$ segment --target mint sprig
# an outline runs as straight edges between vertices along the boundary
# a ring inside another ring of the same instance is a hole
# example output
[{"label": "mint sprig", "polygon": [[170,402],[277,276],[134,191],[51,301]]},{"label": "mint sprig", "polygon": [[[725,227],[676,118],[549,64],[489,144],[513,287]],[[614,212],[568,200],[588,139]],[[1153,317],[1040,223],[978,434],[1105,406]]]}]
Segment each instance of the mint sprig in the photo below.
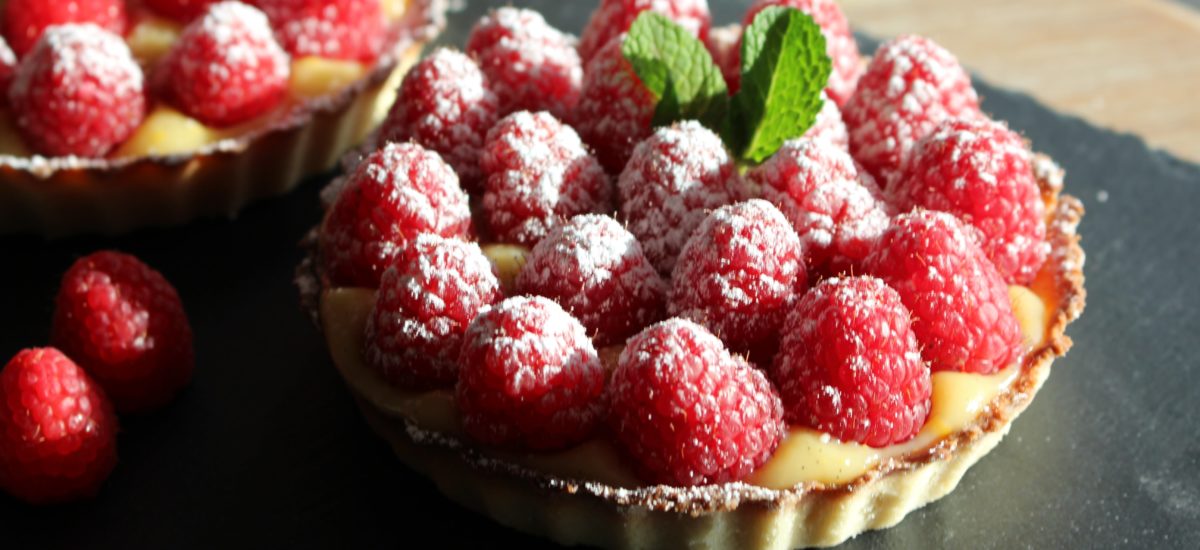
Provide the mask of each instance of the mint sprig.
[{"label": "mint sprig", "polygon": [[669,18],[647,10],[637,18],[631,27],[627,38],[622,45],[622,54],[631,64],[644,85],[658,100],[653,122],[655,126],[668,125],[676,121],[694,119],[711,128],[723,123],[729,100],[726,83],[703,43]]}]

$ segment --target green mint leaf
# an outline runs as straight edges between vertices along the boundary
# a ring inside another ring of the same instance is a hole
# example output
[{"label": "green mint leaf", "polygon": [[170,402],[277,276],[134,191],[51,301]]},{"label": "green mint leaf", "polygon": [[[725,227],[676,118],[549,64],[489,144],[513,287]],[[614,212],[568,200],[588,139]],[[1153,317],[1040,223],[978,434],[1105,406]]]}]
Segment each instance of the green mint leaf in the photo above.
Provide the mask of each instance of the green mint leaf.
[{"label": "green mint leaf", "polygon": [[743,36],[741,89],[734,98],[725,142],[744,159],[758,164],[775,153],[786,140],[802,136],[813,123],[823,104],[821,94],[831,73],[831,62],[826,53],[826,44],[820,28],[811,17],[798,10],[776,6],[761,10]]},{"label": "green mint leaf", "polygon": [[724,79],[703,43],[667,17],[650,11],[644,11],[633,23],[622,46],[622,54],[629,61],[640,80],[654,95],[658,101],[653,120],[656,127],[684,120],[697,120],[709,128],[718,129],[725,120],[728,107],[728,93]]}]

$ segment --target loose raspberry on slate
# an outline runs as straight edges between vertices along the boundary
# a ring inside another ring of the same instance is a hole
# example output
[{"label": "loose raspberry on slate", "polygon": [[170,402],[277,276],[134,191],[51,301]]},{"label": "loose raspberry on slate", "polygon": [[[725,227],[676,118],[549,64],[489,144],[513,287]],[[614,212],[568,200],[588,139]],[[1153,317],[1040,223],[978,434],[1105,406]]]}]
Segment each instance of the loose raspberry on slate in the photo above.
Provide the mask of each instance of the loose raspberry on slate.
[{"label": "loose raspberry on slate", "polygon": [[611,210],[611,183],[601,166],[589,153],[574,130],[560,122],[547,112],[534,113],[519,111],[502,119],[488,134],[480,162],[486,178],[482,200],[482,212],[494,237],[499,241],[533,246],[560,222],[578,214],[607,212]]},{"label": "loose raspberry on slate", "polygon": [[386,21],[380,0],[253,0],[254,4],[267,14],[284,48],[295,57],[311,56],[362,61],[370,61],[378,55],[382,48],[386,32]]},{"label": "loose raspberry on slate", "polygon": [[348,178],[345,186],[329,211],[320,231],[320,250],[326,273],[334,286],[378,287],[381,275],[418,235],[428,232],[447,237],[468,237],[472,234],[470,209],[466,193],[462,190],[453,171],[437,154],[412,143],[390,143],[363,160]]},{"label": "loose raspberry on slate", "polygon": [[91,23],[118,35],[124,34],[127,24],[125,2],[121,0],[76,0],[68,1],[28,0],[7,0],[4,5],[3,24],[3,34],[16,54],[22,58],[31,51],[45,30],[53,26],[74,23],[80,24]]},{"label": "loose raspberry on slate", "polygon": [[844,150],[827,141],[806,139],[788,140],[768,161],[746,172],[747,179],[760,187],[763,198],[778,206],[799,235],[807,264],[810,268],[830,274],[854,270],[869,253],[874,242],[889,226],[889,208],[879,197],[880,193],[869,174],[859,173],[853,160]]},{"label": "loose raspberry on slate", "polygon": [[718,208],[704,220],[687,241],[674,268],[668,308],[668,314],[689,319],[705,326],[736,351],[748,351],[775,341],[793,296],[807,289],[807,276],[800,241],[790,223],[774,205],[760,198]]},{"label": "loose raspberry on slate", "polygon": [[599,346],[623,343],[628,337],[661,318],[664,311],[666,284],[646,258],[637,239],[612,217],[600,215],[580,215],[556,228],[533,248],[517,279],[518,293],[544,296],[556,301],[583,323]]},{"label": "loose raspberry on slate", "polygon": [[458,357],[467,326],[478,314],[502,298],[500,284],[491,264],[476,243],[426,233],[419,236],[383,274],[377,299],[367,323],[365,356],[368,364],[382,374],[389,383],[405,389],[421,390],[454,386],[458,372]]},{"label": "loose raspberry on slate", "polygon": [[638,145],[618,181],[618,191],[621,217],[641,243],[648,258],[661,274],[670,275],[677,257],[687,240],[711,210],[747,198],[747,188],[737,172],[733,159],[718,136],[697,122],[689,121],[658,129],[652,136]]},{"label": "loose raspberry on slate", "polygon": [[650,134],[657,99],[643,84],[621,52],[623,35],[614,39],[594,56],[586,65],[581,96],[571,120],[583,140],[590,145],[606,170],[614,174],[620,173],[638,142]]},{"label": "loose raspberry on slate", "polygon": [[601,0],[600,4],[593,12],[582,33],[578,49],[582,59],[587,62],[614,38],[627,31],[642,11],[650,10],[665,15],[702,40],[706,39],[711,23],[711,17],[706,0]]},{"label": "loose raspberry on slate", "polygon": [[219,0],[143,0],[146,6],[156,13],[182,23],[187,23],[204,14],[209,6]]},{"label": "loose raspberry on slate", "polygon": [[37,504],[64,502],[95,495],[116,464],[116,445],[117,419],[103,391],[71,360],[54,348],[36,348],[20,351],[0,373],[0,488],[20,499]]},{"label": "loose raspberry on slate", "polygon": [[53,26],[44,33],[34,49],[22,59],[8,93],[18,128],[26,142],[42,155],[63,156],[100,157],[131,135],[144,118],[146,109],[143,74],[124,41],[119,37],[92,24]]},{"label": "loose raspberry on slate", "polygon": [[879,277],[898,292],[904,305],[909,308],[914,320],[913,329],[922,348],[922,355],[930,364],[933,371],[955,371],[991,374],[1019,361],[1023,353],[1021,331],[1010,304],[1007,287],[972,235],[973,229],[951,214],[918,209],[895,218],[865,262],[869,273]]},{"label": "loose raspberry on slate", "polygon": [[265,113],[282,101],[287,93],[290,70],[290,58],[276,41],[266,17],[260,10],[240,2],[226,1],[211,5],[202,17],[192,22],[184,31],[164,62],[172,100],[186,113],[206,124],[219,127],[235,125]]},{"label": "loose raspberry on slate", "polygon": [[491,88],[498,97],[501,114],[506,114],[521,110],[536,111],[546,110],[560,118],[568,116],[579,100],[583,75],[583,67],[572,37],[549,25],[540,13],[533,10],[503,7],[493,11],[476,23],[467,42],[466,51],[474,57],[487,77]]},{"label": "loose raspberry on slate", "polygon": [[901,302],[900,296],[880,279],[871,276],[825,279],[802,297],[788,315],[779,352],[771,369],[771,376],[779,389],[788,423],[807,426],[846,441],[881,447],[909,440],[920,431],[930,410],[932,389],[930,370],[922,360],[909,311]]},{"label": "loose raspberry on slate", "polygon": [[950,118],[980,116],[978,97],[967,74],[953,55],[931,40],[906,34],[879,46],[854,94],[843,108],[843,116],[850,133],[851,150],[856,160],[861,163],[884,185],[901,170],[915,143],[931,131],[941,122]]},{"label": "loose raspberry on slate", "polygon": [[984,237],[982,247],[1007,282],[1027,285],[1038,272],[1049,251],[1045,238],[1045,209],[1032,166],[1032,155],[1020,136],[1003,124],[982,118],[948,120],[918,142],[904,173],[889,186],[888,194],[899,209],[907,210],[915,206],[952,213],[981,231]]},{"label": "loose raspberry on slate", "polygon": [[99,383],[120,412],[141,412],[165,405],[190,381],[194,364],[193,339],[189,323],[176,290],[161,274],[130,255],[112,251],[101,251],[78,259],[64,275],[57,295],[52,327],[52,343],[71,357]]},{"label": "loose raspberry on slate", "polygon": [[549,450],[565,448],[588,439],[604,418],[606,373],[583,325],[551,300],[541,297],[515,297],[503,301],[478,316],[467,329],[459,361],[460,369],[456,398],[467,434],[485,444],[533,450]]},{"label": "loose raspberry on slate", "polygon": [[494,93],[488,88],[484,74],[472,59],[458,51],[443,48],[437,50],[416,64],[406,75],[401,85],[398,96],[380,130],[381,140],[401,142],[412,141],[439,153],[456,171],[465,187],[473,189],[479,185],[482,177],[479,160],[486,135],[498,119],[498,102]]},{"label": "loose raspberry on slate", "polygon": [[610,423],[618,443],[634,461],[641,476],[648,482],[684,486],[725,483],[740,480],[767,461],[778,445],[784,432],[783,411],[779,396],[765,375],[740,357],[731,355],[716,336],[697,324],[682,319],[671,319],[651,326],[630,339],[622,353],[610,382]]}]

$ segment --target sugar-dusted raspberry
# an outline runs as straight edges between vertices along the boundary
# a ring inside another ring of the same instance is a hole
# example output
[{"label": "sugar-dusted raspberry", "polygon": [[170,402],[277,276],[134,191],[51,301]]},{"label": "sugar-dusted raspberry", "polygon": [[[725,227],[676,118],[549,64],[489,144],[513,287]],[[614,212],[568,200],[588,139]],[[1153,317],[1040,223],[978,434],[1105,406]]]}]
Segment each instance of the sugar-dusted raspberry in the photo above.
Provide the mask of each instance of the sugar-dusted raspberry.
[{"label": "sugar-dusted raspberry", "polygon": [[664,310],[666,284],[645,257],[635,237],[610,216],[581,214],[553,230],[533,248],[517,279],[518,293],[540,295],[555,300],[582,322],[599,346],[623,343],[628,337],[661,318]]},{"label": "sugar-dusted raspberry", "polygon": [[117,35],[124,34],[127,24],[125,1],[121,0],[82,0],[60,1],[36,0],[7,0],[3,7],[3,34],[16,54],[22,58],[31,51],[45,30],[53,26],[74,23],[78,24],[91,23]]},{"label": "sugar-dusted raspberry", "polygon": [[309,56],[366,61],[373,59],[381,51],[386,33],[386,20],[380,0],[252,0],[254,4],[267,14],[284,48],[292,55],[298,57]]},{"label": "sugar-dusted raspberry", "polygon": [[788,315],[779,352],[771,369],[771,376],[779,389],[788,423],[807,426],[829,434],[841,440],[880,447],[907,441],[920,431],[930,410],[932,389],[930,370],[922,360],[909,311],[901,302],[900,296],[880,279],[872,277],[826,278],[802,297]]},{"label": "sugar-dusted raspberry", "polygon": [[[832,70],[825,92],[840,107],[844,105],[854,92],[861,72],[861,57],[855,40],[846,17],[835,0],[757,0],[746,13],[743,22],[744,27],[748,27],[761,10],[771,6],[779,6],[797,9],[809,15],[820,26],[826,42],[826,51],[832,62]],[[740,76],[740,54],[732,58],[734,65],[723,69],[728,74],[736,74]]]},{"label": "sugar-dusted raspberry", "polygon": [[481,208],[493,235],[499,241],[533,246],[560,222],[578,214],[608,212],[611,208],[611,182],[595,158],[590,155],[574,130],[560,122],[547,112],[519,111],[504,118],[489,132],[480,162],[486,178]]},{"label": "sugar-dusted raspberry", "polygon": [[802,137],[812,139],[823,139],[832,143],[845,151],[849,152],[849,139],[848,130],[842,118],[841,112],[837,104],[826,97],[822,107],[815,119],[813,124]]},{"label": "sugar-dusted raspberry", "polygon": [[[4,38],[0,35],[0,92],[8,90],[11,84],[16,71],[18,61],[14,53]],[[7,105],[8,100],[7,93],[0,93],[0,107]]]},{"label": "sugar-dusted raspberry", "polygon": [[881,45],[875,53],[854,94],[843,108],[843,116],[850,133],[851,150],[856,160],[863,164],[884,186],[901,169],[915,143],[941,122],[949,118],[980,116],[978,97],[967,74],[953,55],[931,40],[906,34]]},{"label": "sugar-dusted raspberry", "polygon": [[146,6],[156,13],[163,16],[185,23],[189,22],[205,13],[209,5],[215,3],[220,0],[143,0]]},{"label": "sugar-dusted raspberry", "polygon": [[491,264],[476,243],[426,233],[418,236],[383,274],[377,299],[367,323],[365,354],[368,364],[382,374],[389,383],[405,389],[418,390],[453,386],[457,379],[459,353],[467,326],[478,314],[502,298],[500,284]]},{"label": "sugar-dusted raspberry", "polygon": [[389,143],[362,161],[351,175],[329,212],[321,228],[320,249],[326,273],[334,285],[347,286],[378,287],[381,275],[418,235],[428,232],[447,237],[466,237],[471,235],[471,214],[467,196],[453,171],[437,154],[412,143]]},{"label": "sugar-dusted raspberry", "polygon": [[696,323],[675,318],[653,325],[631,338],[622,352],[610,383],[610,423],[617,441],[633,460],[641,476],[649,482],[681,486],[724,483],[742,479],[770,457],[784,434],[783,409],[778,395],[765,375],[740,357],[731,355],[718,338]]},{"label": "sugar-dusted raspberry", "polygon": [[870,251],[875,240],[887,229],[889,222],[888,208],[879,196],[879,192],[869,175],[859,173],[852,158],[842,149],[824,140],[799,139],[787,141],[768,161],[746,172],[747,179],[760,187],[763,198],[777,205],[798,232],[808,267],[828,273],[836,273],[858,265]]},{"label": "sugar-dusted raspberry", "polygon": [[110,251],[100,251],[78,259],[64,275],[57,296],[52,328],[52,343],[71,357],[99,383],[120,412],[141,412],[165,405],[189,382],[194,366],[193,336],[177,290],[160,274],[131,255]]},{"label": "sugar-dusted raspberry", "polygon": [[482,173],[478,163],[486,135],[498,119],[498,104],[496,96],[488,87],[483,73],[472,59],[458,51],[443,48],[437,50],[415,65],[406,75],[401,85],[398,96],[380,130],[381,140],[401,142],[412,141],[439,153],[456,171],[464,186],[472,189],[478,186]]},{"label": "sugar-dusted raspberry", "polygon": [[462,414],[463,426],[468,435],[485,444],[536,450],[561,449],[583,441],[590,437],[604,417],[606,372],[582,324],[551,300],[541,297],[515,297],[503,301],[478,316],[467,329],[459,361],[460,371],[456,392],[456,401]]},{"label": "sugar-dusted raspberry", "polygon": [[116,464],[116,445],[117,419],[103,391],[70,359],[54,348],[37,348],[20,351],[0,373],[0,487],[13,496],[32,503],[51,503],[68,501],[95,495]]},{"label": "sugar-dusted raspberry", "polygon": [[32,51],[22,59],[7,94],[21,137],[39,153],[52,156],[100,157],[131,135],[144,118],[146,109],[143,73],[122,39],[92,24],[70,24],[49,28]]},{"label": "sugar-dusted raspberry", "polygon": [[711,17],[706,0],[601,0],[600,4],[593,12],[582,33],[578,49],[582,59],[587,62],[600,50],[615,37],[627,31],[642,11],[650,10],[665,15],[702,40],[706,39],[711,23]]},{"label": "sugar-dusted raspberry", "polygon": [[982,118],[945,121],[917,144],[904,171],[889,187],[888,194],[900,210],[907,210],[915,206],[952,213],[981,231],[984,237],[982,247],[1007,282],[1027,285],[1038,272],[1049,251],[1045,238],[1044,206],[1032,166],[1032,155],[1020,136],[1003,124]]},{"label": "sugar-dusted raspberry", "polygon": [[1007,287],[972,235],[975,230],[950,214],[918,209],[896,217],[865,262],[869,273],[879,277],[896,290],[915,320],[913,330],[933,371],[956,371],[990,374],[1019,361],[1023,353],[1021,332],[1010,303]]},{"label": "sugar-dusted raspberry", "polygon": [[654,134],[638,145],[618,181],[620,213],[634,235],[639,239],[648,258],[660,273],[668,276],[674,267],[676,259],[687,240],[711,210],[745,199],[748,191],[720,137],[693,120],[657,129]]},{"label": "sugar-dusted raspberry", "polygon": [[715,64],[720,69],[728,87],[732,91],[736,91],[740,83],[741,68],[740,63],[741,38],[743,29],[741,25],[736,23],[718,27],[713,27],[705,40],[705,45]]},{"label": "sugar-dusted raspberry", "polygon": [[774,205],[760,198],[718,208],[702,222],[684,246],[673,271],[668,311],[672,315],[690,319],[709,328],[734,350],[743,351],[754,349],[775,339],[794,295],[807,289],[807,276],[800,241],[790,223]]},{"label": "sugar-dusted raspberry", "polygon": [[657,99],[643,84],[621,52],[622,36],[614,39],[596,54],[586,65],[581,96],[572,117],[573,125],[585,142],[589,144],[606,170],[614,174],[620,173],[638,142],[650,134]]},{"label": "sugar-dusted raspberry", "polygon": [[509,7],[502,7],[491,12],[474,25],[465,50],[474,57],[487,77],[491,89],[496,93],[502,114],[523,110],[534,111],[546,110],[561,118],[570,114],[580,97],[584,67],[575,48],[573,38],[548,24],[540,13],[532,10]]},{"label": "sugar-dusted raspberry", "polygon": [[211,126],[224,127],[244,122],[268,111],[282,101],[287,93],[290,70],[290,58],[276,41],[266,16],[255,8],[237,1],[223,1],[209,7],[203,16],[191,23],[176,42],[164,63],[172,99],[185,113]]}]

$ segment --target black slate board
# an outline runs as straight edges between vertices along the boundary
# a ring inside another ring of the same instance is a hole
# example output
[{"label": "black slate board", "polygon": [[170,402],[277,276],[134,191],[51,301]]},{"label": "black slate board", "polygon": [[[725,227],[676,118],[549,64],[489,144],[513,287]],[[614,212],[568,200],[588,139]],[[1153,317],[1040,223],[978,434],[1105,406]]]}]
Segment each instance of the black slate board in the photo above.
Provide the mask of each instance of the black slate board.
[{"label": "black slate board", "polygon": [[[0,238],[0,362],[24,347],[46,344],[57,278],[76,257],[100,248],[116,248],[139,255],[177,285],[193,323],[197,345],[196,380],[173,405],[151,416],[123,419],[119,466],[96,501],[51,508],[31,508],[0,495],[0,547],[326,547],[394,547],[433,537],[449,547],[516,544],[540,548],[544,543],[502,529],[442,499],[428,482],[404,469],[366,427],[328,359],[320,338],[299,309],[290,276],[301,255],[295,244],[319,216],[316,194],[327,178],[310,182],[289,197],[252,207],[234,221],[212,220],[179,229],[146,231],[116,239],[82,238],[47,243],[35,238]],[[1200,199],[1200,168],[1147,149],[1138,138],[1107,132],[1049,111],[1028,98],[979,83],[986,109],[1020,130],[1068,169],[1067,191],[1081,198],[1089,210],[1081,229],[1087,254],[1088,309],[1070,331],[1076,347],[1057,363],[1046,387],[1001,445],[966,475],[958,489],[943,500],[916,512],[897,527],[855,538],[845,548],[974,547],[1200,547],[1200,363],[1195,356],[1200,338],[1200,296],[1195,272],[1200,265],[1200,231],[1193,212]],[[590,7],[576,2],[532,1],[560,28],[579,30]],[[467,13],[454,14],[445,43],[459,43],[482,8],[474,4]],[[734,21],[744,6],[714,3],[717,21]]]}]

